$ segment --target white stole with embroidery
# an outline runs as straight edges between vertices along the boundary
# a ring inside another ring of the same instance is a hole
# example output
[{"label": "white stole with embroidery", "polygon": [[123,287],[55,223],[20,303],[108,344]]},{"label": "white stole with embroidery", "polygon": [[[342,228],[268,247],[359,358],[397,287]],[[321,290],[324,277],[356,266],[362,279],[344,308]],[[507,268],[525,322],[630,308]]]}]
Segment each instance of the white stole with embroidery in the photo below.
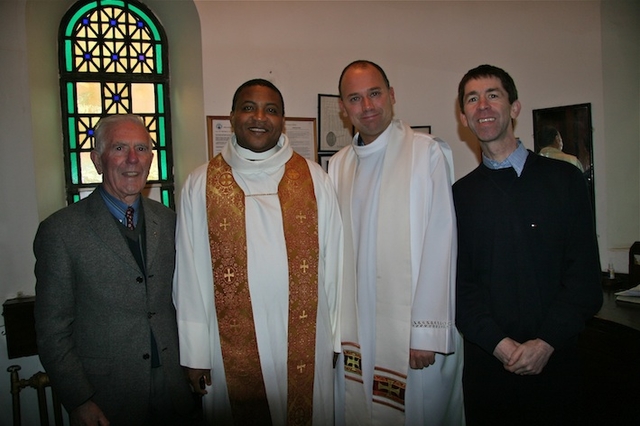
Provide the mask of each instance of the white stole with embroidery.
[{"label": "white stole with embroidery", "polygon": [[393,120],[382,171],[378,213],[377,235],[376,332],[376,347],[374,375],[372,412],[369,412],[369,403],[365,401],[361,370],[357,323],[356,263],[353,239],[351,207],[353,184],[357,163],[357,157],[353,149],[349,149],[339,166],[338,194],[345,227],[345,289],[353,289],[343,293],[343,350],[345,358],[346,406],[346,424],[368,424],[371,417],[373,425],[404,424],[404,395],[409,359],[412,289],[410,221],[410,185],[412,169],[413,131],[398,120]]}]

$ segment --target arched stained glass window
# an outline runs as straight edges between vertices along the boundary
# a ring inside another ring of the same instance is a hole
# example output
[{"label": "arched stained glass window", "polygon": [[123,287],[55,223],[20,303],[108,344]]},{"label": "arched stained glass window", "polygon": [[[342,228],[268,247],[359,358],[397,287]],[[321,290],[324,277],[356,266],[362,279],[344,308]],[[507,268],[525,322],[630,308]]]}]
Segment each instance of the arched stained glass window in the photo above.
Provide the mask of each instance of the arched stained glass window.
[{"label": "arched stained glass window", "polygon": [[131,113],[142,116],[152,137],[154,158],[148,180],[148,196],[161,202],[170,208],[174,208],[173,166],[170,119],[168,57],[166,35],[158,20],[144,4],[134,0],[81,0],[74,4],[64,16],[59,29],[59,60],[67,199],[68,204],[76,202],[90,193],[101,181],[90,159],[90,153],[94,146],[94,128],[100,118],[107,115]]}]

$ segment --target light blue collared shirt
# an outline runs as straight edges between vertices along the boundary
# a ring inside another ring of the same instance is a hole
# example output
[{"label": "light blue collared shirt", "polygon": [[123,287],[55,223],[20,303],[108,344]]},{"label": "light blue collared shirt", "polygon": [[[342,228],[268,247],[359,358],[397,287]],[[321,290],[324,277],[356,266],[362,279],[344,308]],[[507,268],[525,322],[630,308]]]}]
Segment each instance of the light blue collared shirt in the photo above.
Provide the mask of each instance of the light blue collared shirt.
[{"label": "light blue collared shirt", "polygon": [[[126,210],[129,206],[125,203],[111,195],[100,185],[98,189],[107,207],[113,216],[125,226],[126,226]],[[134,208],[134,226],[137,226],[139,215],[140,197],[139,195],[131,206]]]},{"label": "light blue collared shirt", "polygon": [[506,159],[501,162],[497,162],[486,157],[484,153],[482,155],[483,164],[487,167],[494,170],[512,167],[515,171],[518,177],[521,175],[529,152],[518,138],[517,143],[517,147]]}]

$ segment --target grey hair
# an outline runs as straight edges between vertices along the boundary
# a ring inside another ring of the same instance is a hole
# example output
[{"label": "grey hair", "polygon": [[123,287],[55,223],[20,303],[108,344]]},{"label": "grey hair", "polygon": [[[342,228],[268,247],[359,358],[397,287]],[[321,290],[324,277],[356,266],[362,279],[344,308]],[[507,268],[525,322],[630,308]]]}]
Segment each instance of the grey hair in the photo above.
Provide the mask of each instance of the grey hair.
[{"label": "grey hair", "polygon": [[95,134],[94,132],[95,143],[94,150],[101,155],[104,151],[105,147],[109,141],[112,131],[117,125],[128,122],[138,125],[145,129],[148,136],[149,147],[152,147],[152,140],[142,118],[140,116],[132,114],[117,114],[109,116],[101,118],[95,127]]}]

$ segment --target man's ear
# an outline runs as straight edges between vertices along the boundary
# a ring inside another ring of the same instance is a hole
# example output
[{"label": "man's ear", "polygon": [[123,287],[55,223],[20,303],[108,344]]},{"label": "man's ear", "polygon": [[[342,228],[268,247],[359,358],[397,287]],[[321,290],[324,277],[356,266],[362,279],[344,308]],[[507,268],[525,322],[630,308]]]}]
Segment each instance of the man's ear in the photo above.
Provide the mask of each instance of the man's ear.
[{"label": "man's ear", "polygon": [[512,119],[516,119],[518,116],[521,110],[521,104],[519,100],[515,100],[511,106],[511,110],[510,115]]},{"label": "man's ear", "polygon": [[339,103],[339,107],[340,111],[343,116],[348,117],[347,112],[344,106],[344,104],[341,97],[339,97],[338,102]]},{"label": "man's ear", "polygon": [[460,112],[460,119],[463,125],[468,128],[468,122],[466,117],[464,113],[462,112]]},{"label": "man's ear", "polygon": [[90,157],[99,175],[103,173],[101,158],[100,154],[98,154],[98,152],[94,150],[93,149],[90,153]]}]

